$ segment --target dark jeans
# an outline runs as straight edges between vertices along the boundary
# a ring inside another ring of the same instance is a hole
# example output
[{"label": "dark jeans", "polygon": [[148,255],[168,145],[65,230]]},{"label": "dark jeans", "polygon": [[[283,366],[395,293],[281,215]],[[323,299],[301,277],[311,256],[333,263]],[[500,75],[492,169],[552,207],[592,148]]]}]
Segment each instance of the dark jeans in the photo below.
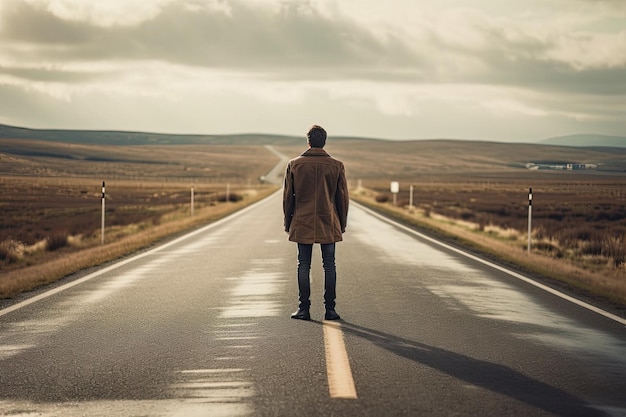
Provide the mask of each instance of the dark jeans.
[{"label": "dark jeans", "polygon": [[[298,243],[298,266],[297,270],[299,293],[299,309],[310,309],[310,275],[312,252],[313,244],[304,244]],[[336,287],[335,245],[335,243],[329,244],[321,244],[322,261],[324,272],[324,302],[326,309],[335,309]]]}]

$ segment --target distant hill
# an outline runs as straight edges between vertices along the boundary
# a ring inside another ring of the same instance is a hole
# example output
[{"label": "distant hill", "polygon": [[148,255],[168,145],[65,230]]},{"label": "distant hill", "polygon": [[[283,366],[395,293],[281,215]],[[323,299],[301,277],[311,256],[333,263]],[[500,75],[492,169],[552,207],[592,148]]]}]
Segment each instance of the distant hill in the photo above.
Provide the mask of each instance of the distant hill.
[{"label": "distant hill", "polygon": [[63,143],[72,143],[98,145],[172,145],[195,144],[237,144],[241,145],[258,144],[291,144],[297,141],[303,142],[303,138],[298,137],[275,135],[250,134],[214,135],[184,134],[166,134],[142,132],[120,131],[67,130],[45,129],[31,129],[0,124],[0,138],[15,139],[27,139]]},{"label": "distant hill", "polygon": [[[236,159],[250,153],[259,155],[259,147],[270,144],[285,155],[298,156],[306,146],[305,137],[252,134],[230,135],[191,135],[112,131],[66,130],[39,130],[0,125],[0,175],[100,175],[112,163],[124,165],[119,170],[126,176],[140,177],[144,175],[181,177],[188,176],[212,178],[218,170],[213,166],[231,158],[228,170],[237,164]],[[570,140],[567,146],[543,143],[511,143],[480,141],[435,139],[429,140],[390,140],[333,136],[328,151],[346,164],[352,177],[361,179],[378,178],[413,181],[428,176],[440,181],[444,178],[472,175],[492,177],[530,175],[557,175],[561,173],[596,175],[602,174],[619,175],[626,173],[626,146],[618,147],[600,146],[596,140],[593,146],[573,146]]]},{"label": "distant hill", "polygon": [[547,138],[538,143],[545,144],[563,146],[588,147],[626,147],[626,137],[620,136],[601,135],[595,134],[579,134],[575,135],[570,135]]}]

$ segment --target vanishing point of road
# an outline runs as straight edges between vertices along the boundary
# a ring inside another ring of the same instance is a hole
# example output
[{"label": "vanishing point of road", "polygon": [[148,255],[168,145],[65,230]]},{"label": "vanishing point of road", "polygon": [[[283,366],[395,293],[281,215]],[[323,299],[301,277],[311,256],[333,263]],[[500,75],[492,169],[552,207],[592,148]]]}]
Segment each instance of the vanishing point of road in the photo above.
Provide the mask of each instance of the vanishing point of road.
[{"label": "vanishing point of road", "polygon": [[523,416],[626,416],[626,321],[594,310],[531,284],[521,277],[434,243],[355,204],[351,206],[347,233],[337,247],[338,289],[337,309],[343,321],[323,322],[321,260],[316,248],[312,277],[312,322],[289,319],[297,305],[296,248],[283,231],[280,192],[229,217],[150,250],[105,267],[0,311],[0,416],[186,416]]}]

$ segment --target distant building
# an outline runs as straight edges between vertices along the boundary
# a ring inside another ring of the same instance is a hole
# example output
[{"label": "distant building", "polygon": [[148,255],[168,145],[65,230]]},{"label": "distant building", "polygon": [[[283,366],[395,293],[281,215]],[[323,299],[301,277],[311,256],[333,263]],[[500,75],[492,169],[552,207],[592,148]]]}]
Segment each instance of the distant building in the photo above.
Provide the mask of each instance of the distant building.
[{"label": "distant building", "polygon": [[532,163],[526,163],[525,165],[528,170],[586,170],[597,169],[597,164],[575,163]]}]

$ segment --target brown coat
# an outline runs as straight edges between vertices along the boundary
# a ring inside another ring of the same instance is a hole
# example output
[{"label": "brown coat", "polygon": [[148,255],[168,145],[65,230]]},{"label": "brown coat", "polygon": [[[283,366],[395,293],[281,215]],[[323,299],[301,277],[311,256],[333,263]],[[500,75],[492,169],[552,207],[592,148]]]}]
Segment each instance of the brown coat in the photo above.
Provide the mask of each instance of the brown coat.
[{"label": "brown coat", "polygon": [[289,240],[294,242],[311,244],[316,243],[331,243],[341,241],[346,228],[349,197],[344,166],[342,162],[331,157],[323,148],[310,148],[288,163],[284,181],[283,207],[285,231],[289,233]]}]

